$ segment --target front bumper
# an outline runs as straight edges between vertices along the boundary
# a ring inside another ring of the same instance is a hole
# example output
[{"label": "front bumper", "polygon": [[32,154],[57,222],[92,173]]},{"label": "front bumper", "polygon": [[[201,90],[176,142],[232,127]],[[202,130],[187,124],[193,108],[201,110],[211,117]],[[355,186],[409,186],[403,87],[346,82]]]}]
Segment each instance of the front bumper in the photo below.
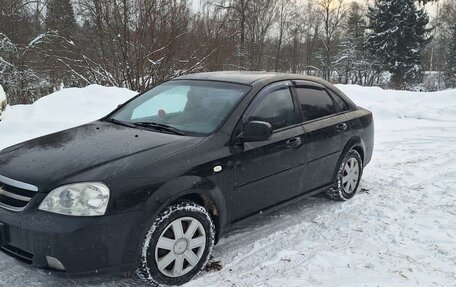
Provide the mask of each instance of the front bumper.
[{"label": "front bumper", "polygon": [[[9,255],[25,263],[37,267],[57,271],[63,275],[73,276],[106,273],[131,272],[136,268],[139,251],[139,247],[143,233],[143,213],[135,212],[97,217],[74,217],[48,213],[42,211],[29,209],[23,212],[16,213],[0,208],[0,222],[4,224],[3,230],[4,241],[0,250]],[[63,265],[64,270],[55,270],[55,264],[49,264],[49,256],[56,259]]]}]

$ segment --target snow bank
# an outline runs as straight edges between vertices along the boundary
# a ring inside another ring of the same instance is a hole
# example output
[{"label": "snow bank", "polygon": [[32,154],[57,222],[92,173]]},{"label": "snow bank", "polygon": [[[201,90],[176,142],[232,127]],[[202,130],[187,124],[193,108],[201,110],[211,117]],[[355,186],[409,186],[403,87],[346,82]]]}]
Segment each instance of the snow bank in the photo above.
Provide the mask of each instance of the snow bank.
[{"label": "snow bank", "polygon": [[384,90],[378,87],[363,87],[356,85],[338,85],[338,88],[347,94],[356,104],[373,111],[376,120],[393,120],[410,118],[419,119],[424,119],[434,121],[456,121],[456,90],[449,90],[429,93],[388,90]]},{"label": "snow bank", "polygon": [[70,88],[59,91],[45,97],[41,98],[31,105],[22,105],[8,106],[4,112],[0,124],[0,149],[30,139],[47,134],[73,127],[99,119],[107,114],[120,104],[132,97],[137,93],[127,89],[112,87],[105,87],[97,85],[92,85],[84,88]]}]

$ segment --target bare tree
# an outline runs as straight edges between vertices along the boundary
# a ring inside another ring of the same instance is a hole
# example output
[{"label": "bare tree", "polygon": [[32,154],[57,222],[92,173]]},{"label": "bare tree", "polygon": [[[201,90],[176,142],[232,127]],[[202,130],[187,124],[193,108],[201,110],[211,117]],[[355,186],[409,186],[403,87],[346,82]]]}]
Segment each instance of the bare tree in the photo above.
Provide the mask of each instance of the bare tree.
[{"label": "bare tree", "polygon": [[324,29],[324,38],[322,39],[323,47],[323,53],[321,63],[322,64],[323,76],[326,80],[331,80],[332,67],[332,63],[333,59],[335,46],[333,42],[336,35],[339,31],[343,20],[346,16],[347,12],[347,9],[344,3],[344,0],[319,0],[320,12],[322,16]]},{"label": "bare tree", "polygon": [[291,24],[291,20],[293,16],[293,9],[296,8],[296,2],[287,0],[280,0],[277,6],[277,11],[278,15],[277,18],[278,39],[277,48],[277,52],[275,58],[274,70],[279,72],[279,65],[281,61],[282,45],[283,47],[284,38],[289,31]]},{"label": "bare tree", "polygon": [[238,62],[237,69],[260,69],[264,63],[264,57],[265,49],[264,45],[268,39],[269,34],[276,20],[276,9],[277,1],[271,0],[217,0],[213,3],[217,9],[225,12],[227,16],[226,20],[231,23],[236,27],[238,39]]},{"label": "bare tree", "polygon": [[456,88],[456,3],[453,1],[446,1],[442,3],[442,8],[439,14],[439,33],[436,41],[439,45],[440,51],[442,51],[443,56],[440,60],[444,63],[440,63],[440,70],[443,70],[445,87],[450,88]]},{"label": "bare tree", "polygon": [[[187,0],[0,0],[0,30],[2,45],[0,52],[0,81],[7,91],[11,103],[30,102],[64,82],[66,86],[83,86],[94,83],[127,87],[134,90],[143,91],[176,76],[199,71],[228,70],[270,70],[314,75],[336,82],[370,85],[378,83],[381,73],[373,59],[363,51],[366,10],[360,9],[355,13],[348,14],[357,4],[350,9],[343,0],[201,0],[197,12]],[[452,10],[446,7],[439,16],[432,49],[433,69],[441,70],[448,69],[454,57],[449,49],[456,34],[453,28],[455,19],[448,13]],[[440,0],[443,6],[454,7],[453,0]],[[418,1],[423,5],[430,1]],[[60,11],[61,4],[67,8]],[[61,22],[64,18],[71,21]],[[64,14],[70,16],[58,18]]]},{"label": "bare tree", "polygon": [[30,66],[26,59],[33,48],[33,43],[26,46],[20,46],[11,41],[5,34],[0,33],[0,83],[5,90],[7,97],[8,103],[12,105],[17,104],[25,104],[33,102],[37,99],[44,93],[48,93],[50,90],[46,79],[38,75]]},{"label": "bare tree", "polygon": [[83,81],[121,85],[131,89],[141,91],[180,74],[202,69],[211,53],[207,48],[210,38],[194,45],[192,35],[194,31],[192,15],[187,0],[175,0],[171,1],[159,0],[124,0],[120,1],[108,0],[78,0],[78,13],[84,22],[82,29],[83,36],[80,44],[67,41],[67,47],[73,51],[77,58],[63,60],[69,68],[79,65],[84,71],[85,76],[73,69],[74,73]]},{"label": "bare tree", "polygon": [[245,68],[245,50],[247,19],[250,14],[251,10],[251,5],[255,0],[216,0],[212,2],[218,10],[222,10],[227,12],[228,16],[227,20],[231,21],[235,24],[239,39],[238,47],[239,45],[238,54],[239,59],[238,62],[238,68]]},{"label": "bare tree", "polygon": [[264,66],[265,54],[265,44],[269,36],[276,19],[275,9],[277,1],[272,0],[260,0],[252,2],[251,9],[247,22],[247,35],[246,51],[248,62],[248,69],[253,70],[258,70]]}]

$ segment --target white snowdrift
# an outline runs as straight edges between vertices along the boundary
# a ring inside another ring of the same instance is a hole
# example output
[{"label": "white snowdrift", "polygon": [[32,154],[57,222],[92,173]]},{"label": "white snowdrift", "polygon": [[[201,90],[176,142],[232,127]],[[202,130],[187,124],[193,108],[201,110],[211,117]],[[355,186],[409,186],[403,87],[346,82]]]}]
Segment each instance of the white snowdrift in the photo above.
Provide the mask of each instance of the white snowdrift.
[{"label": "white snowdrift", "polygon": [[[357,104],[374,112],[375,120],[386,121],[392,121],[397,122],[402,119],[419,119],[435,121],[441,121],[445,122],[452,121],[456,122],[456,90],[449,90],[437,92],[426,93],[402,91],[386,90],[376,87],[363,87],[355,85],[338,85],[338,88],[345,92]],[[386,126],[380,125],[377,127],[381,129]]]},{"label": "white snowdrift", "polygon": [[0,124],[0,149],[30,139],[47,134],[73,127],[99,119],[136,94],[136,93],[127,89],[112,87],[105,87],[97,85],[92,85],[85,88],[72,88],[64,89],[42,98],[31,105],[22,105],[8,106],[4,112]]},{"label": "white snowdrift", "polygon": [[[360,187],[361,191],[354,199],[347,202],[336,202],[321,198],[312,198],[238,227],[219,243],[214,249],[215,260],[219,260],[223,267],[220,271],[205,272],[186,285],[190,287],[205,286],[288,286],[366,287],[387,286],[455,286],[456,276],[456,90],[433,93],[413,93],[340,85],[340,89],[347,93],[357,104],[373,111],[376,125],[376,142],[372,162],[366,167]],[[30,106],[9,107],[0,126],[0,147],[5,147],[29,138],[80,124],[99,118],[134,94],[128,90],[92,86],[84,89],[68,89],[44,98]],[[24,268],[8,257],[0,253],[0,286],[18,287],[23,286],[144,286],[136,280],[115,278],[96,278],[76,280],[67,280],[51,276],[33,269]]]}]

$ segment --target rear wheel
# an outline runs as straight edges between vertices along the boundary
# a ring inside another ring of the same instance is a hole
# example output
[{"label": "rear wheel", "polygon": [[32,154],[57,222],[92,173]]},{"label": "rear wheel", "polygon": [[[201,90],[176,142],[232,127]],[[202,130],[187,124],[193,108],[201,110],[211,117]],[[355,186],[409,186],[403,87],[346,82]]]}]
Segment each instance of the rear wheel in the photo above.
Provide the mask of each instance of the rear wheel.
[{"label": "rear wheel", "polygon": [[357,191],[361,178],[363,170],[363,165],[361,157],[358,152],[354,150],[349,150],[346,154],[338,170],[336,183],[332,188],[327,191],[329,197],[335,200],[340,200],[344,201],[350,199],[356,195]]},{"label": "rear wheel", "polygon": [[205,208],[192,202],[181,202],[170,206],[163,211],[151,227],[144,241],[141,257],[141,263],[137,271],[138,276],[153,286],[166,285],[180,285],[185,283],[192,279],[206,264],[208,260],[214,244],[215,232],[215,228],[212,220]]}]

